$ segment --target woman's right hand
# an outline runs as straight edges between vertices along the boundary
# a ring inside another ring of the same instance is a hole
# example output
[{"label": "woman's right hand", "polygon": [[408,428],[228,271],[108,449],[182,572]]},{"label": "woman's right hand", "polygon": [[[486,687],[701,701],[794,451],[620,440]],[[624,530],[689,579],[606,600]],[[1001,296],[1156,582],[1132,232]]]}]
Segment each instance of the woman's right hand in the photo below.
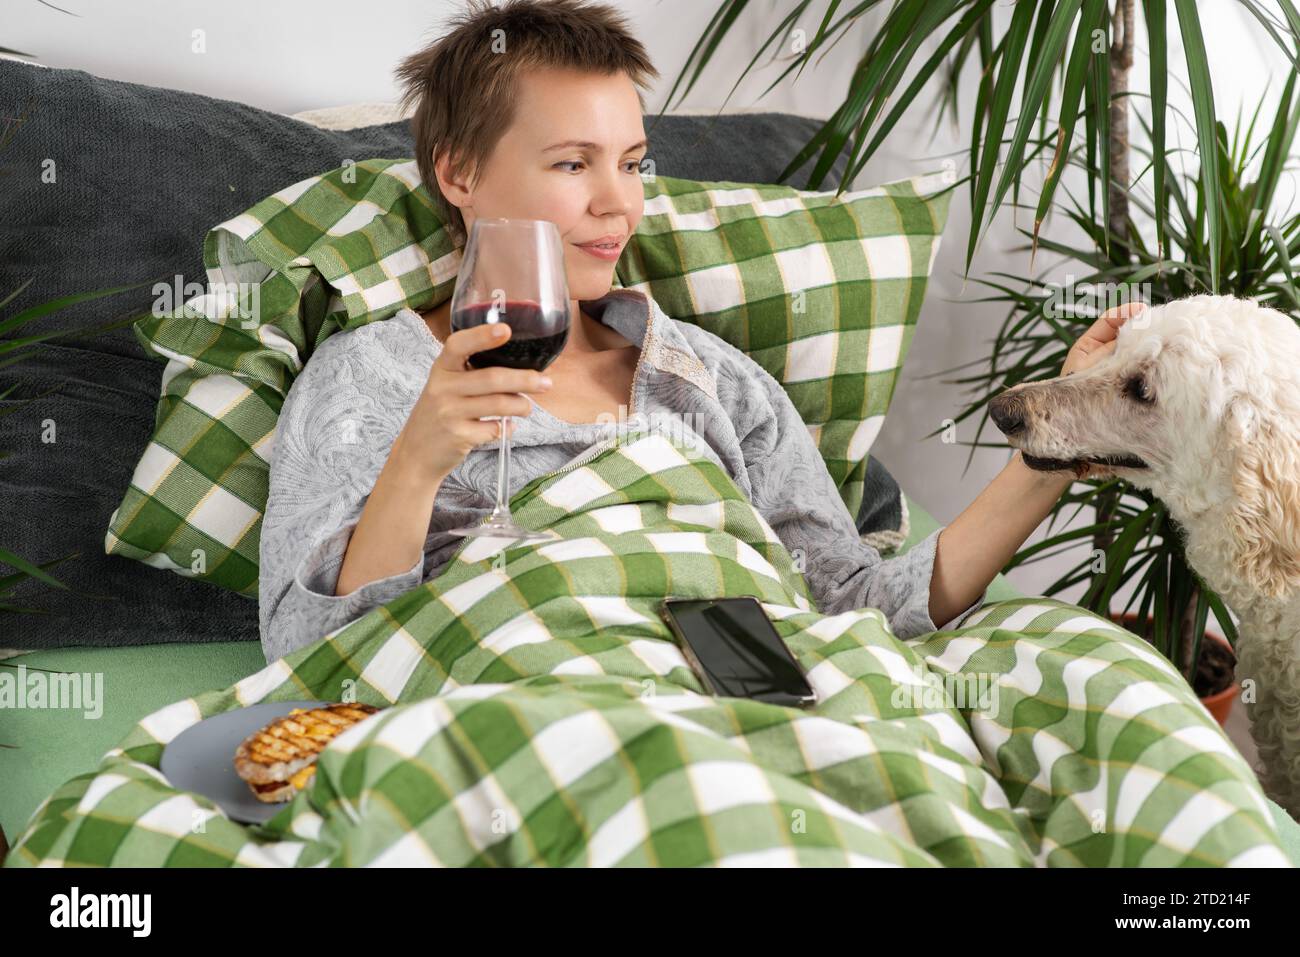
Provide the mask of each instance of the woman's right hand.
[{"label": "woman's right hand", "polygon": [[483,416],[528,416],[533,403],[521,393],[543,393],[552,386],[550,378],[535,370],[498,367],[477,369],[467,366],[470,354],[495,348],[508,340],[512,332],[506,323],[491,323],[452,332],[431,368],[427,381],[398,439],[404,459],[431,481],[440,483],[477,446],[496,441],[500,434],[500,422],[479,420]]}]

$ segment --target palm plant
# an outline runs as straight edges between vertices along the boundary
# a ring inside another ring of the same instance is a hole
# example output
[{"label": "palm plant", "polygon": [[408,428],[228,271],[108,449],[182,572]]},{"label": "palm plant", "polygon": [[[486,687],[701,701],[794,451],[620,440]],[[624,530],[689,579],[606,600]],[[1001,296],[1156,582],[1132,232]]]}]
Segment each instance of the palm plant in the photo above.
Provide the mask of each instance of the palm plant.
[{"label": "palm plant", "polygon": [[[974,57],[980,72],[969,143],[971,219],[966,261],[968,273],[979,240],[1009,192],[1017,200],[1035,118],[1044,136],[1055,113],[1054,156],[1035,207],[1035,238],[1056,194],[1066,155],[1075,147],[1077,121],[1082,116],[1088,167],[1098,169],[1099,191],[1089,181],[1090,209],[1102,225],[1101,248],[1106,251],[1127,222],[1128,152],[1128,72],[1133,62],[1134,0],[1016,0],[1005,30],[994,25],[995,0],[895,0],[860,59],[842,103],[782,172],[781,181],[817,155],[806,189],[818,189],[851,136],[852,148],[839,189],[846,189],[935,76],[943,80],[940,115],[949,107],[955,112],[962,69]],[[1214,144],[1217,121],[1203,33],[1195,0],[1172,0],[1185,54],[1197,134],[1207,165],[1206,225],[1210,244],[1217,246],[1224,236]],[[1166,134],[1169,12],[1165,0],[1140,0],[1150,44],[1151,134],[1157,244],[1165,245],[1168,218]],[[844,37],[847,27],[882,4],[874,0],[845,5],[839,0],[826,0],[816,34],[805,44],[792,31],[813,0],[796,0],[736,81],[727,100],[770,47],[776,52],[793,40],[796,56],[759,98]],[[687,96],[750,0],[723,0],[668,93],[668,104],[686,80],[679,102]],[[1237,0],[1299,69],[1293,48],[1300,47],[1300,12],[1290,0],[1277,0],[1284,19],[1278,19],[1255,0]],[[1014,118],[1013,134],[1002,157],[1002,132]],[[1210,288],[1219,289],[1218,263],[1211,267]],[[1061,80],[1059,97],[1053,89],[1053,74]],[[934,49],[918,64],[923,45]]]},{"label": "palm plant", "polygon": [[[1296,96],[1296,75],[1290,74],[1263,136],[1257,135],[1262,100],[1244,126],[1239,115],[1231,135],[1217,123],[1213,163],[1201,162],[1195,174],[1171,177],[1165,182],[1174,212],[1166,227],[1170,253],[1166,256],[1145,240],[1131,217],[1118,244],[1123,255],[1117,261],[1100,252],[1101,228],[1078,200],[1066,213],[1085,241],[1072,244],[1041,238],[1041,246],[1085,270],[1063,290],[1046,281],[1046,272],[1030,278],[999,271],[977,281],[995,292],[984,300],[1010,303],[1010,310],[993,343],[986,369],[957,380],[975,395],[958,420],[980,414],[976,446],[988,419],[987,401],[1007,386],[1056,374],[1069,347],[1094,317],[1055,308],[1059,300],[1088,303],[1087,289],[1145,288],[1156,303],[1211,291],[1217,274],[1220,292],[1254,300],[1300,320],[1300,302],[1293,265],[1300,254],[1300,212],[1278,208],[1279,187],[1288,171],[1287,159],[1300,126],[1300,96]],[[1163,504],[1149,493],[1113,479],[1077,482],[1053,514],[1047,538],[1018,552],[1009,567],[1077,549],[1103,529],[1112,535],[1099,572],[1091,552],[1045,590],[1050,595],[1089,581],[1080,604],[1105,614],[1119,588],[1137,578],[1125,612],[1137,605],[1138,622],[1152,618],[1151,639],[1188,677],[1200,653],[1200,642],[1211,609],[1235,646],[1235,628],[1222,602],[1187,565],[1179,532]],[[1052,529],[1068,510],[1067,526],[1086,506],[1098,511],[1107,504],[1110,517],[1052,534]],[[1129,194],[1133,205],[1148,218],[1154,215],[1154,196],[1139,186]],[[1220,196],[1221,229],[1216,242],[1209,231],[1209,195]]]}]

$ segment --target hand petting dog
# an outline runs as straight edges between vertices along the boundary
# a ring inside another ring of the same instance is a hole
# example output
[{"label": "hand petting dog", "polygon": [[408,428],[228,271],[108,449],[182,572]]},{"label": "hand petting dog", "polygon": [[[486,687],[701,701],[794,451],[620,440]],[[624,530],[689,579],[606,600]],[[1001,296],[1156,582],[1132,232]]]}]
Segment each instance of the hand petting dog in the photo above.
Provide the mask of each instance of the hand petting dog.
[{"label": "hand petting dog", "polygon": [[1087,368],[1114,352],[1119,329],[1127,319],[1137,314],[1145,307],[1144,303],[1134,301],[1108,308],[1071,347],[1061,370],[1061,375],[1068,375]]}]

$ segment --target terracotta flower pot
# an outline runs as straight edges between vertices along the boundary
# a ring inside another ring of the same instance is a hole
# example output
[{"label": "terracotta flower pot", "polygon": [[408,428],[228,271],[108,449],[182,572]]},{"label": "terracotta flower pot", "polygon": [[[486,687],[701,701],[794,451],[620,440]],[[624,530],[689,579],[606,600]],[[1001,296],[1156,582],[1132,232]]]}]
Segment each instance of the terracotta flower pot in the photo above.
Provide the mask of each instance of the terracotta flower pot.
[{"label": "terracotta flower pot", "polygon": [[[1240,685],[1234,678],[1225,688],[1207,695],[1198,695],[1199,700],[1222,727],[1230,715],[1234,700],[1240,695]],[[1235,655],[1226,639],[1217,633],[1207,629],[1204,636],[1220,648],[1217,652],[1202,641],[1201,656],[1203,663],[1209,654],[1218,657],[1226,656],[1227,662],[1226,667],[1230,670],[1235,664]],[[1127,613],[1122,615],[1111,615],[1112,620],[1138,635],[1142,632],[1137,628],[1138,618],[1136,614]]]}]

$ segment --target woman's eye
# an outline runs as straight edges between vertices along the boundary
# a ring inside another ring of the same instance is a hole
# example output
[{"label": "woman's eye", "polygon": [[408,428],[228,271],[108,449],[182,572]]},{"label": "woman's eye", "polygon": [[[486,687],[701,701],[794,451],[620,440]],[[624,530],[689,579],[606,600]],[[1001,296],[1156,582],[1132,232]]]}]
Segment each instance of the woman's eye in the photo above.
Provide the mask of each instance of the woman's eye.
[{"label": "woman's eye", "polygon": [[[642,161],[638,160],[634,160],[626,162],[625,167],[630,167],[629,172],[639,174]],[[582,165],[582,161],[564,161],[555,164],[555,167],[569,167]]]},{"label": "woman's eye", "polygon": [[1131,376],[1125,381],[1124,390],[1126,396],[1135,401],[1145,404],[1152,404],[1155,399],[1144,376],[1139,374]]}]

